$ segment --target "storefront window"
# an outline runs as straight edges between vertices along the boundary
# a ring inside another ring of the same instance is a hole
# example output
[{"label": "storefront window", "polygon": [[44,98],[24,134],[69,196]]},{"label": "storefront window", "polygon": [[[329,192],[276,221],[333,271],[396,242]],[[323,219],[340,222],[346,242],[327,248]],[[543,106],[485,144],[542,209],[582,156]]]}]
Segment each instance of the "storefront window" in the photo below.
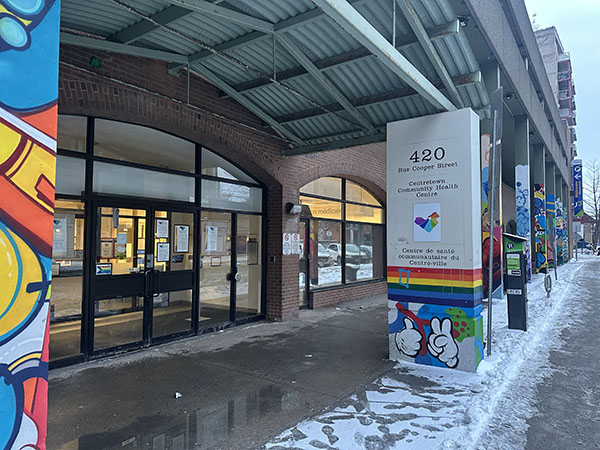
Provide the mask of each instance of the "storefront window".
[{"label": "storefront window", "polygon": [[201,183],[202,203],[202,207],[221,209],[232,209],[251,212],[260,212],[262,209],[262,190],[259,188],[224,182],[203,179]]},{"label": "storefront window", "polygon": [[318,220],[313,220],[310,226],[317,231],[311,237],[310,248],[311,256],[310,260],[311,264],[310,277],[311,287],[321,287],[341,284],[342,280],[342,232],[341,223],[332,221]]},{"label": "storefront window", "polygon": [[87,117],[77,116],[59,115],[58,118],[57,145],[58,149],[82,152],[86,152],[86,139]]},{"label": "storefront window", "polygon": [[377,201],[373,195],[369,193],[366,189],[359,185],[355,183],[350,181],[346,181],[346,200],[349,201],[372,205],[377,206],[381,206],[380,202]]},{"label": "storefront window", "polygon": [[204,148],[202,150],[202,174],[215,177],[251,183],[258,184],[253,178],[237,167],[223,158]]},{"label": "storefront window", "polygon": [[162,199],[186,202],[195,202],[194,178],[185,176],[114,164],[103,162],[94,162],[93,190],[98,193]]},{"label": "storefront window", "polygon": [[108,158],[192,173],[195,171],[195,144],[190,142],[150,128],[131,124],[100,119],[95,119],[94,155]]},{"label": "storefront window", "polygon": [[309,183],[304,186],[300,189],[300,193],[315,195],[337,199],[342,199],[342,179],[331,177],[323,177]]},{"label": "storefront window", "polygon": [[361,205],[357,205],[348,203],[346,206],[346,221],[363,222],[374,223],[379,224],[383,223],[383,214],[384,210],[381,208],[377,208]]},{"label": "storefront window", "polygon": [[55,188],[56,194],[77,195],[81,195],[84,190],[85,176],[85,160],[80,158],[70,157],[58,154],[56,164],[56,186]]},{"label": "storefront window", "polygon": [[261,312],[262,257],[260,249],[262,237],[261,217],[257,215],[245,215],[239,214],[237,222],[237,240],[236,244],[237,268],[240,280],[236,284],[236,317],[241,318],[258,314]]},{"label": "storefront window", "polygon": [[[239,320],[246,320],[264,313],[263,296],[263,191],[260,183],[237,167],[209,150],[202,149],[202,169],[196,163],[197,144],[145,127],[94,118],[94,131],[86,126],[90,118],[64,115],[59,117],[54,235],[50,321],[50,358],[54,366],[66,358],[78,360],[123,346],[138,346],[188,334],[202,328]],[[200,184],[202,189],[200,199],[196,187]],[[92,273],[83,273],[90,266]]]},{"label": "storefront window", "polygon": [[[380,278],[384,278],[384,210],[374,196],[358,184],[339,178],[327,177],[312,182],[300,189],[300,202],[303,206],[302,215],[308,219],[331,219],[329,220],[310,220],[309,243],[310,257],[309,261],[310,283],[311,287],[321,287]],[[338,200],[321,198],[328,192],[333,192]],[[342,265],[346,274],[342,277]],[[341,192],[346,192],[346,197],[341,196]],[[345,242],[340,238],[345,235]]]},{"label": "storefront window", "polygon": [[329,219],[335,219],[342,220],[342,203],[323,199],[304,196],[300,196],[301,203],[309,208],[311,217]]},{"label": "storefront window", "polygon": [[79,201],[71,201],[56,199],[55,204],[52,261],[52,284],[50,314],[50,360],[59,359],[80,354],[81,324],[81,315],[83,288],[84,224],[84,204]]}]

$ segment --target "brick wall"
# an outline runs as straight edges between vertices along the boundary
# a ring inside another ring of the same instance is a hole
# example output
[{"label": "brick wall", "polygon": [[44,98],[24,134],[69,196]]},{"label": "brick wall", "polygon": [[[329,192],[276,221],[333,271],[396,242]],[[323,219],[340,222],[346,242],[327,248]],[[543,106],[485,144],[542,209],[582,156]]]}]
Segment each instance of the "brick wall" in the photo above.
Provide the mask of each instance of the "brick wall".
[{"label": "brick wall", "polygon": [[[220,91],[202,78],[192,74],[189,87],[190,103],[187,103],[187,75],[176,76],[168,74],[165,62],[63,45],[61,46],[59,82],[59,113],[94,116],[152,127],[199,143],[238,165],[263,183],[267,191],[267,317],[272,320],[287,320],[298,316],[298,255],[282,256],[282,232],[298,232],[298,216],[285,214],[285,203],[298,202],[299,188],[312,180],[325,176],[342,176],[364,185],[383,203],[385,202],[385,144],[375,144],[287,158],[281,156],[282,149],[288,146],[287,142],[264,125],[262,121],[232,99],[222,97]],[[329,297],[339,290],[339,301],[371,295],[374,284],[344,287],[330,292]],[[90,66],[91,56],[97,56],[102,63],[100,69]]]},{"label": "brick wall", "polygon": [[344,302],[387,293],[387,285],[386,281],[381,281],[352,285],[348,285],[335,289],[330,289],[312,292],[312,305],[314,309],[327,307],[339,304]]}]

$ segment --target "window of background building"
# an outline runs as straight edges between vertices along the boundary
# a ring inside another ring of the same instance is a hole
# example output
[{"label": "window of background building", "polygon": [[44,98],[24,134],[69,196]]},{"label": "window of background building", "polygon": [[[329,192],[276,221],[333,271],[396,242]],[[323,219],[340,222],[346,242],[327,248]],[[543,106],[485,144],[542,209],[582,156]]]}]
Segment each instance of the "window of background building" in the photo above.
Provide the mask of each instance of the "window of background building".
[{"label": "window of background building", "polygon": [[326,177],[311,182],[300,189],[300,202],[303,206],[302,216],[310,219],[309,248],[311,255],[309,261],[310,287],[323,287],[382,278],[384,277],[384,209],[371,193],[358,184],[341,178]]}]

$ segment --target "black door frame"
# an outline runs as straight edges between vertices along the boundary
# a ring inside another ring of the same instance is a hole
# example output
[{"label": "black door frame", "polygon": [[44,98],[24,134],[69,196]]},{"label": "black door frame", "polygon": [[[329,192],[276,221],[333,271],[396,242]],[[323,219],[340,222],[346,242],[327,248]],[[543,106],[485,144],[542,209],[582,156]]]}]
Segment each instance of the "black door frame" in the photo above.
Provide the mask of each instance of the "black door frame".
[{"label": "black door frame", "polygon": [[[306,218],[302,218],[298,221],[304,224],[304,230],[305,234],[303,237],[304,242],[302,251],[304,258],[299,260],[299,271],[305,273],[304,288],[306,299],[306,303],[300,306],[301,309],[312,308],[310,285],[311,256],[310,255],[311,236],[310,219]],[[318,270],[318,248],[314,249],[317,253],[315,256]]]},{"label": "black door frame", "polygon": [[[198,295],[198,261],[196,256],[199,248],[196,231],[198,227],[198,210],[192,205],[174,205],[170,202],[166,202],[135,198],[128,199],[111,196],[94,196],[89,203],[90,219],[89,223],[90,231],[90,242],[88,264],[89,281],[84,303],[85,309],[82,326],[83,341],[85,341],[84,354],[87,359],[103,356],[124,350],[143,347],[179,336],[191,335],[197,333]],[[99,249],[99,240],[98,235],[100,223],[99,207],[105,207],[146,210],[145,262],[143,274],[144,281],[143,297],[142,340],[104,349],[94,350],[94,329],[95,307],[97,296],[95,268],[96,256]],[[192,326],[186,331],[156,338],[152,336],[153,302],[153,295],[158,288],[158,282],[154,267],[155,221],[155,211],[180,212],[193,214],[194,220],[194,267],[191,271],[192,277],[192,305],[191,314]],[[152,269],[147,266],[147,256],[152,254]]]}]

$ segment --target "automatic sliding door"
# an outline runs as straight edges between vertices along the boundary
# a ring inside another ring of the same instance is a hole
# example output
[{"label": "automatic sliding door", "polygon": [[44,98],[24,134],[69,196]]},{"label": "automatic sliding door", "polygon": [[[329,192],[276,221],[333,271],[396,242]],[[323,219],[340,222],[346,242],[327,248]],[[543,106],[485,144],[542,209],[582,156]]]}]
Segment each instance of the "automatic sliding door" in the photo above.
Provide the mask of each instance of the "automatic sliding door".
[{"label": "automatic sliding door", "polygon": [[232,229],[232,215],[228,213],[222,213],[203,211],[201,215],[201,253],[200,284],[200,304],[199,327],[204,327],[211,324],[230,321],[231,289],[231,282],[230,278],[232,259],[231,237]]}]

